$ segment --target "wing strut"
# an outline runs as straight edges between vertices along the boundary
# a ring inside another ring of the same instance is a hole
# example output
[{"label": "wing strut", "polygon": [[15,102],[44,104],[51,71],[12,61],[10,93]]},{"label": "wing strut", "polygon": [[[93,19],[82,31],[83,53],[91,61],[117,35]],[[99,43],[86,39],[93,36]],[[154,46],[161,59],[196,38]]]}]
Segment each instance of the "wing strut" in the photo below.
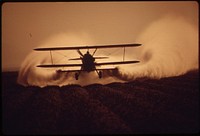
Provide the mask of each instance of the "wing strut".
[{"label": "wing strut", "polygon": [[50,49],[50,51],[51,61],[53,65],[53,59],[52,54]]},{"label": "wing strut", "polygon": [[124,48],[123,57],[123,62],[125,58],[125,46]]}]

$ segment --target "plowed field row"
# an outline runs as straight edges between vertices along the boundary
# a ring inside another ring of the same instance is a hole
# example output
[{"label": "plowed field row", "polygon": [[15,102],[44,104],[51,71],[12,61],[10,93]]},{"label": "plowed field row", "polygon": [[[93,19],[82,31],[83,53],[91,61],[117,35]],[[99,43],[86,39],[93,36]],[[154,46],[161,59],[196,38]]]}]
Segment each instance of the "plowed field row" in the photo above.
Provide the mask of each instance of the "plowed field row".
[{"label": "plowed field row", "polygon": [[197,133],[199,129],[199,82],[198,71],[194,71],[182,76],[165,78],[159,80],[149,79],[140,79],[126,83],[113,83],[105,85],[98,84],[94,84],[82,87],[78,85],[70,85],[61,87],[55,86],[50,86],[42,88],[38,87],[24,87],[16,84],[16,73],[13,75],[9,73],[3,75],[2,89],[3,115],[3,133],[8,134],[112,134],[163,133]]}]

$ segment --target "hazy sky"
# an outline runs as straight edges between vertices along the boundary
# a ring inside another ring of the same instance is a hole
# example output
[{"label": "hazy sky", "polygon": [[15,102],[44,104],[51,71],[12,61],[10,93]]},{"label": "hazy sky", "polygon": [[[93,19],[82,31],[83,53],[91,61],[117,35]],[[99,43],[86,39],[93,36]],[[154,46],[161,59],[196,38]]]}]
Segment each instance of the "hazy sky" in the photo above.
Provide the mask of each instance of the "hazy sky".
[{"label": "hazy sky", "polygon": [[[3,71],[8,70],[19,70],[19,68],[24,59],[35,47],[40,46],[51,37],[56,36],[62,33],[71,34],[76,37],[85,37],[86,34],[92,41],[88,40],[88,44],[106,44],[129,43],[140,42],[136,41],[136,37],[152,22],[168,14],[173,14],[183,16],[191,23],[197,26],[198,24],[198,4],[195,2],[176,2],[170,1],[168,2],[42,2],[36,2],[32,3],[30,2],[4,3],[2,7],[2,67]],[[77,45],[83,45],[82,39],[74,42]]]}]

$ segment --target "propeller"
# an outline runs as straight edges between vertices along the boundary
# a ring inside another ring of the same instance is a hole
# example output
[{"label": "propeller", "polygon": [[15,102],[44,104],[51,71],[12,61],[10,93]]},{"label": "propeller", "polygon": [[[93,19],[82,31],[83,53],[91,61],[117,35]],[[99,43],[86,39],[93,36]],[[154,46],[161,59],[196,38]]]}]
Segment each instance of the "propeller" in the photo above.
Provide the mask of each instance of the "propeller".
[{"label": "propeller", "polygon": [[92,55],[93,57],[95,53],[96,53],[97,49],[98,48],[96,48]]},{"label": "propeller", "polygon": [[83,55],[79,49],[77,51],[79,54],[80,55],[83,57]]}]

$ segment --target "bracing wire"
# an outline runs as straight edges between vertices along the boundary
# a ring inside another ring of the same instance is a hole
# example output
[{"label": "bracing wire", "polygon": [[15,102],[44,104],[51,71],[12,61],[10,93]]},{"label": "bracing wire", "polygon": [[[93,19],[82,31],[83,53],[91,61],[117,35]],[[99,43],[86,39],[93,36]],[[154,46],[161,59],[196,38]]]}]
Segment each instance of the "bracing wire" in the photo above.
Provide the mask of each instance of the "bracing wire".
[{"label": "bracing wire", "polygon": [[59,62],[65,58],[70,58],[69,55],[73,53],[71,52],[67,55],[63,55],[65,54],[58,52],[54,52],[58,54],[58,55],[65,56],[56,60],[54,60],[54,64],[55,63]]}]

